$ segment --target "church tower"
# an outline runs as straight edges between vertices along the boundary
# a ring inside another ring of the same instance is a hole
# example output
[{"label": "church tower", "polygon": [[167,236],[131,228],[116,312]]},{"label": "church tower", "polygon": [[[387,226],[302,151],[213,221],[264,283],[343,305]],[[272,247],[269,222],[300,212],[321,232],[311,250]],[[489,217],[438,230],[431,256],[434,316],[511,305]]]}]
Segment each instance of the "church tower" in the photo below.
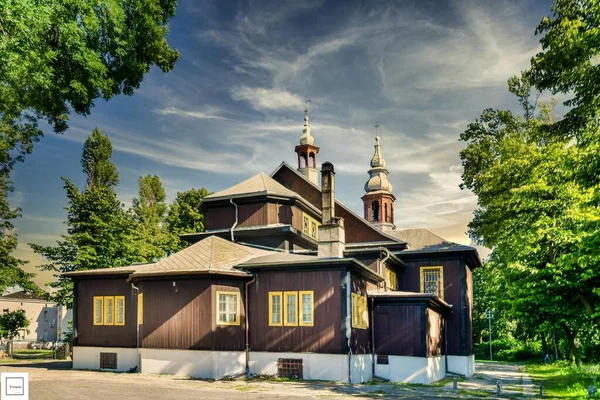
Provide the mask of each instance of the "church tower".
[{"label": "church tower", "polygon": [[303,134],[300,139],[300,145],[295,146],[295,151],[298,155],[298,171],[304,175],[313,183],[318,186],[319,184],[319,172],[317,160],[317,155],[320,148],[314,144],[314,138],[311,134],[311,130],[309,122],[308,111],[308,107],[307,105],[309,100],[305,101]]},{"label": "church tower", "polygon": [[[394,210],[393,208],[395,197],[392,193],[393,188],[388,179],[389,172],[386,168],[386,164],[381,151],[380,137],[376,136],[375,152],[370,164],[371,168],[368,172],[370,176],[364,187],[366,193],[362,198],[364,205],[364,218],[382,230],[387,231],[395,229],[394,220]],[[380,124],[376,123],[375,127],[378,128]]]}]

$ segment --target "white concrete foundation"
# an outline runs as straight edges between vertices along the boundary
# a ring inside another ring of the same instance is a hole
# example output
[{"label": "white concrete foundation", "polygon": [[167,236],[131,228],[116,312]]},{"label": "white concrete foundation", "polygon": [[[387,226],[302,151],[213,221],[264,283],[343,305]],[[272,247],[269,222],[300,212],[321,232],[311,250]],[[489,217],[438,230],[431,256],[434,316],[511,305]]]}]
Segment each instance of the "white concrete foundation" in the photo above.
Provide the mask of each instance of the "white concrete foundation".
[{"label": "white concrete foundation", "polygon": [[433,357],[421,357],[399,356],[388,355],[389,364],[375,364],[375,375],[381,378],[388,379],[392,382],[399,382],[429,384],[445,377],[445,361],[443,356]]},{"label": "white concrete foundation", "polygon": [[[278,359],[283,358],[303,359],[303,379],[308,380],[324,380],[348,383],[348,355],[340,354],[296,353],[264,352],[250,352],[250,374],[253,376],[261,374],[270,375],[276,375]],[[350,361],[350,372],[352,379],[352,383],[359,383],[368,382],[372,377],[372,366],[371,355],[352,355]]]},{"label": "white concrete foundation", "polygon": [[76,346],[73,349],[73,369],[83,369],[100,370],[100,353],[117,353],[117,369],[114,371],[128,371],[137,366],[137,348],[120,348],[98,347]]},{"label": "white concrete foundation", "polygon": [[245,374],[245,352],[240,352],[189,350],[163,349],[152,349],[140,348],[141,372],[145,374],[168,374],[186,376],[197,378],[212,379],[220,379],[224,377]]},{"label": "white concrete foundation", "polygon": [[475,359],[474,355],[468,356],[456,356],[448,355],[448,370],[449,372],[463,375],[467,377],[471,377],[475,372]]}]

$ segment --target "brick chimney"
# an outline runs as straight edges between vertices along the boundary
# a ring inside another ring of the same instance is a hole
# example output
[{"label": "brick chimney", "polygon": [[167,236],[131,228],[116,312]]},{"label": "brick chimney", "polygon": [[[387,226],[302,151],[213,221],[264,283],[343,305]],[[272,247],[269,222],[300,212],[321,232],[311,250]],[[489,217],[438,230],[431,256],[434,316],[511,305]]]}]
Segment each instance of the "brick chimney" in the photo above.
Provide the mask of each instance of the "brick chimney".
[{"label": "brick chimney", "polygon": [[345,234],[343,218],[335,216],[335,177],[334,166],[329,162],[322,163],[321,172],[322,208],[322,224],[319,229],[318,257],[323,258],[331,257],[338,258],[343,258],[345,246]]}]

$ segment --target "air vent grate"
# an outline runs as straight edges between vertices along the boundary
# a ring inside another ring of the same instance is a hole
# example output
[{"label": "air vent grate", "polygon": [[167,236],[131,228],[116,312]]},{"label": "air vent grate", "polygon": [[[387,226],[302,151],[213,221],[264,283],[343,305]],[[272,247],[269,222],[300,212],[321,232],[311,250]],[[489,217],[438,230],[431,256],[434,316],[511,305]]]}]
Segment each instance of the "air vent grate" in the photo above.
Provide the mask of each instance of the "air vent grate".
[{"label": "air vent grate", "polygon": [[102,353],[101,351],[100,356],[100,369],[113,369],[113,370],[117,369],[117,353]]},{"label": "air vent grate", "polygon": [[278,376],[284,378],[303,379],[303,359],[299,359],[279,358],[278,361]]}]

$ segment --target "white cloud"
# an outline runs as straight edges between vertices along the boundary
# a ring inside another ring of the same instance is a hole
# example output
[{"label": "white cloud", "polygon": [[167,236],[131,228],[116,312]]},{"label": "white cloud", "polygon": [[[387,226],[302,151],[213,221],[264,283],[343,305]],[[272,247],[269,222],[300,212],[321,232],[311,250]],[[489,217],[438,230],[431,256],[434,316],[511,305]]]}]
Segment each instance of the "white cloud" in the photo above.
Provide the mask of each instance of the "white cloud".
[{"label": "white cloud", "polygon": [[163,109],[155,109],[154,112],[161,115],[173,115],[183,117],[199,119],[208,119],[225,120],[229,119],[217,114],[213,111],[193,111],[183,110],[178,108],[172,107],[168,107]]},{"label": "white cloud", "polygon": [[240,86],[238,87],[234,87],[231,91],[232,98],[235,100],[244,100],[249,102],[254,109],[268,109],[272,110],[285,109],[296,109],[301,110],[303,106],[303,98],[297,95],[284,90],[273,88],[268,88]]}]

